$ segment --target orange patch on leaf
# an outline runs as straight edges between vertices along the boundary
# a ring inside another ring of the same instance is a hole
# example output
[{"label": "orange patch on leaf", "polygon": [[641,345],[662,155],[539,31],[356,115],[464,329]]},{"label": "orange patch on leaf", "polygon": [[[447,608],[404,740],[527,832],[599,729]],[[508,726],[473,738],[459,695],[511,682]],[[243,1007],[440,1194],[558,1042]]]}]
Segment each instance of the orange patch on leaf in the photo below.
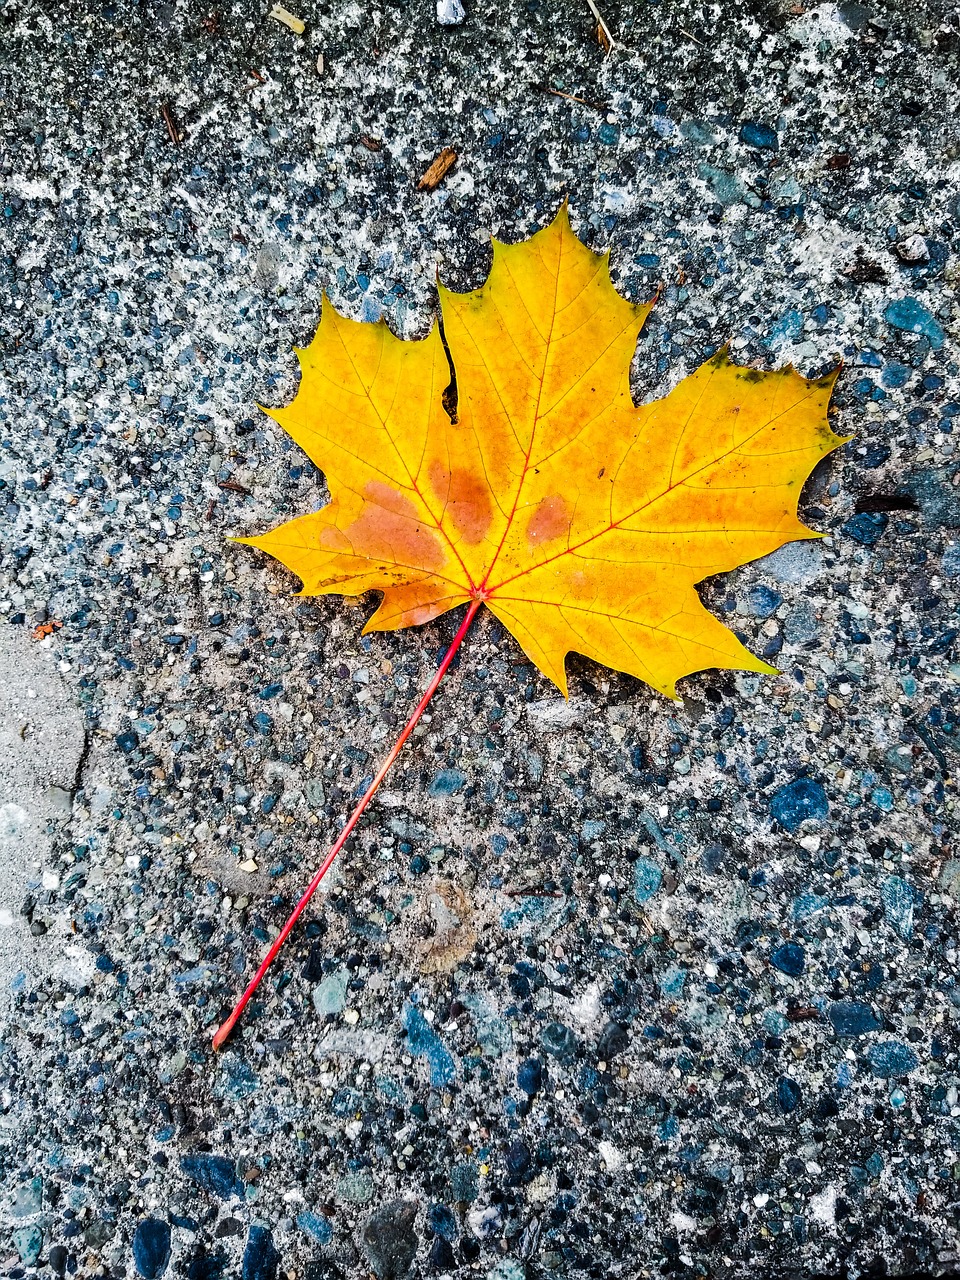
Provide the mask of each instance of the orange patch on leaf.
[{"label": "orange patch on leaf", "polygon": [[360,517],[349,525],[344,531],[355,554],[390,563],[413,565],[429,570],[441,569],[446,559],[442,545],[437,535],[425,525],[419,512],[408,497],[380,481],[369,481],[364,488],[365,506]]},{"label": "orange patch on leaf", "polygon": [[443,503],[453,525],[467,545],[476,545],[482,541],[489,529],[492,519],[492,509],[489,485],[485,478],[461,468],[449,470],[438,461],[434,461],[429,468],[430,481],[434,490]]},{"label": "orange patch on leaf", "polygon": [[555,494],[546,497],[538,505],[528,525],[527,538],[531,548],[535,548],[568,534],[572,519],[572,513],[569,503],[563,495]]}]

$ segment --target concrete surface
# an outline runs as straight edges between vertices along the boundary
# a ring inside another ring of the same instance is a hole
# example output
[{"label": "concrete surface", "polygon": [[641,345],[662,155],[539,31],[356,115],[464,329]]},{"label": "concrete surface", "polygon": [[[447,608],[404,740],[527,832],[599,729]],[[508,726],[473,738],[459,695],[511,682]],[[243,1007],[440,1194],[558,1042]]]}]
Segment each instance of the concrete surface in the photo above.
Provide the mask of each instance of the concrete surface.
[{"label": "concrete surface", "polygon": [[[64,938],[52,935],[43,919],[44,908],[61,888],[61,876],[52,866],[63,856],[56,840],[69,821],[86,741],[84,720],[59,673],[51,639],[32,640],[24,629],[7,627],[0,631],[0,981],[5,995],[22,990],[30,978],[58,966],[63,959]],[[58,919],[61,932],[67,921]]]},{"label": "concrete surface", "polygon": [[[1,6],[0,461],[5,646],[58,667],[90,741],[68,825],[48,837],[32,919],[73,952],[15,984],[0,1038],[4,1275],[296,1278],[426,1275],[520,1278],[955,1274],[960,1207],[956,827],[958,492],[956,13],[945,5],[601,3],[618,46],[605,58],[585,4],[470,5],[461,25],[441,26],[432,0],[377,5],[297,3],[302,37],[249,0],[215,4],[7,2]],[[842,358],[837,421],[856,438],[806,486],[801,513],[828,536],[702,586],[704,601],[783,671],[765,680],[709,672],[683,681],[683,707],[575,658],[565,705],[489,618],[477,629],[435,707],[229,1051],[213,1060],[207,1043],[437,662],[456,618],[409,633],[360,639],[365,606],[291,598],[295,583],[256,553],[225,540],[325,502],[323,481],[255,405],[287,402],[325,290],[343,312],[416,335],[429,321],[437,268],[453,288],[476,287],[488,269],[490,232],[514,241],[547,222],[566,193],[579,234],[611,255],[616,283],[631,298],[663,293],[637,349],[636,397],[658,395],[727,340],[742,362],[823,371]],[[417,192],[416,179],[445,145],[461,158],[434,194]],[[54,619],[64,625],[40,652],[28,636]]]}]

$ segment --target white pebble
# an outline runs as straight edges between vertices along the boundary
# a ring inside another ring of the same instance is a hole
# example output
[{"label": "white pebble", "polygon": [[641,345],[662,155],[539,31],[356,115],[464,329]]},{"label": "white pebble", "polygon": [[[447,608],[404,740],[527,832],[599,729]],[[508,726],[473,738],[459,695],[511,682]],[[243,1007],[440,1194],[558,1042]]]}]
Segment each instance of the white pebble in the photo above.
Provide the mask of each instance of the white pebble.
[{"label": "white pebble", "polygon": [[465,13],[461,0],[437,0],[437,19],[443,25],[457,25],[464,21]]}]

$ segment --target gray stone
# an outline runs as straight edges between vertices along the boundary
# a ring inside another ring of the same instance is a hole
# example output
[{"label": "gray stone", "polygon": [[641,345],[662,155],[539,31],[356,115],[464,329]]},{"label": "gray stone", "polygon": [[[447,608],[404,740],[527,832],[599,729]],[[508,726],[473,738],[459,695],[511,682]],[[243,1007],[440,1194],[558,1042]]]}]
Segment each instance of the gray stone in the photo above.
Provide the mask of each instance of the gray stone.
[{"label": "gray stone", "polygon": [[404,1200],[395,1200],[385,1205],[367,1219],[362,1232],[362,1243],[373,1270],[379,1280],[397,1280],[409,1272],[416,1251],[418,1240],[414,1225],[418,1209],[414,1203]]},{"label": "gray stone", "polygon": [[348,974],[342,970],[327,975],[314,989],[312,995],[313,1004],[318,1014],[323,1016],[338,1014],[345,1009]]}]

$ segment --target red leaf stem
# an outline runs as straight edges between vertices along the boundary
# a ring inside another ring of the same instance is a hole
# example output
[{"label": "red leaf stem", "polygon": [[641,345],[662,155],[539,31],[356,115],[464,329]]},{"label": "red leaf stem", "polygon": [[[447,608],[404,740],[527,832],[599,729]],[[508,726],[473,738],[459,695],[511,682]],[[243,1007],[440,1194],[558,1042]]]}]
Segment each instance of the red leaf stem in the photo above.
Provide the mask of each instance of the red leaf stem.
[{"label": "red leaf stem", "polygon": [[337,839],[311,880],[305,892],[288,918],[229,1017],[218,1028],[212,1041],[215,1051],[223,1046],[276,956],[376,792],[429,703],[450,666],[483,601],[476,598],[471,604],[451,644],[430,683],[378,772],[353,811]]}]

